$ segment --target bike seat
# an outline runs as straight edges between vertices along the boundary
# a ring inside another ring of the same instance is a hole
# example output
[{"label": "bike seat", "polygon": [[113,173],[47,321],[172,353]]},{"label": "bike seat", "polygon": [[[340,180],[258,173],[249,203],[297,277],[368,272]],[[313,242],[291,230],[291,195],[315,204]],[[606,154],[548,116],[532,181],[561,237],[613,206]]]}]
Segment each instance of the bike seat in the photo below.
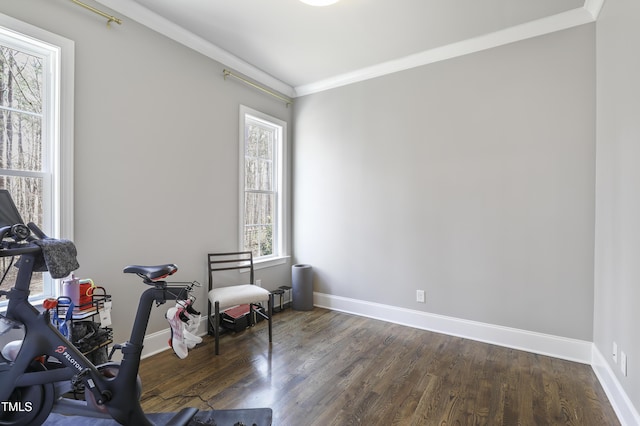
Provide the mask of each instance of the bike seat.
[{"label": "bike seat", "polygon": [[163,265],[146,266],[136,265],[130,265],[125,267],[123,271],[125,273],[134,273],[141,277],[145,278],[145,281],[157,281],[167,277],[175,273],[179,268],[174,264],[165,264]]}]

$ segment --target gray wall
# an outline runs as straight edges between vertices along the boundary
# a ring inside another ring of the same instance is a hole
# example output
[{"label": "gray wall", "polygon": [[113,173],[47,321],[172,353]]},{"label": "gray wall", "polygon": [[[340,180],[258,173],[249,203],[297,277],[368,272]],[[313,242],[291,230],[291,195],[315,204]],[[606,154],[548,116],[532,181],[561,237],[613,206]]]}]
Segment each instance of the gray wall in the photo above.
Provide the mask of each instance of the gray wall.
[{"label": "gray wall", "polygon": [[[640,336],[638,332],[640,313],[638,306],[640,299],[640,84],[640,58],[637,53],[640,48],[640,28],[637,23],[640,16],[640,3],[630,0],[606,1],[597,23],[597,117],[597,156],[595,298],[594,343],[605,357],[638,412],[640,412]],[[611,355],[613,341],[628,355],[628,376],[624,377],[620,372],[619,363],[614,364]]]},{"label": "gray wall", "polygon": [[[595,25],[587,25],[297,99],[295,110],[294,186],[294,239],[295,261],[314,265],[315,291],[335,295],[538,332],[591,341],[593,324],[593,273],[595,146]],[[426,290],[427,304],[416,303],[416,289]]]},{"label": "gray wall", "polygon": [[[294,192],[296,261],[312,263],[316,273],[315,291],[580,339],[594,340],[632,401],[640,401],[640,374],[636,364],[640,343],[635,328],[640,318],[635,302],[640,299],[640,219],[639,170],[640,58],[632,53],[640,38],[637,22],[640,6],[631,0],[607,2],[598,21],[597,50],[597,176],[595,172],[594,25],[589,25],[302,98],[296,102]],[[81,275],[94,278],[114,295],[114,321],[117,341],[126,339],[142,284],[120,272],[124,264],[174,262],[180,265],[179,279],[206,282],[204,252],[237,246],[237,106],[242,103],[290,122],[292,110],[239,84],[222,80],[220,65],[133,22],[107,29],[102,20],[67,1],[23,0],[2,2],[1,12],[76,41],[75,158],[75,237],[80,253]],[[629,376],[624,378],[608,355],[613,341],[629,355]],[[257,273],[269,287],[288,281],[289,265]],[[155,310],[149,332],[166,328],[161,309]],[[427,290],[427,304],[415,303],[415,289]],[[593,286],[595,221],[595,302]],[[204,290],[198,302],[204,308]]]},{"label": "gray wall", "polygon": [[[126,340],[134,317],[138,296],[145,287],[137,277],[121,274],[125,264],[175,262],[180,268],[175,280],[207,282],[205,253],[238,248],[238,127],[239,105],[243,104],[290,122],[293,109],[235,81],[223,81],[222,65],[125,18],[122,26],[114,24],[108,29],[104,20],[68,1],[22,0],[2,2],[0,12],[73,40],[75,44],[75,240],[79,252],[80,276],[93,278],[113,295],[114,325],[117,342]],[[289,266],[283,266],[257,271],[265,287],[275,288],[290,281]],[[167,328],[163,307],[154,310],[148,333]],[[199,295],[197,308],[207,309],[204,288]]]}]

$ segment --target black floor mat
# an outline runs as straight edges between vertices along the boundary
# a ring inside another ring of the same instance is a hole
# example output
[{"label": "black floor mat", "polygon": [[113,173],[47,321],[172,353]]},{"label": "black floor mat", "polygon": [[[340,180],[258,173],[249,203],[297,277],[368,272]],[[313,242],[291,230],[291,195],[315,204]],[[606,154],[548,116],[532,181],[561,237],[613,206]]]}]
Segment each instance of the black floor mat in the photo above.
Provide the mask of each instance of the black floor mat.
[{"label": "black floor mat", "polygon": [[[188,426],[270,426],[272,423],[272,410],[269,408],[258,408],[254,409],[244,409],[201,411],[198,412],[191,421]],[[119,424],[113,420],[75,416],[64,416],[53,412],[43,424],[49,426],[114,426]],[[146,416],[158,426],[166,424],[172,418],[175,413],[150,413]]]}]

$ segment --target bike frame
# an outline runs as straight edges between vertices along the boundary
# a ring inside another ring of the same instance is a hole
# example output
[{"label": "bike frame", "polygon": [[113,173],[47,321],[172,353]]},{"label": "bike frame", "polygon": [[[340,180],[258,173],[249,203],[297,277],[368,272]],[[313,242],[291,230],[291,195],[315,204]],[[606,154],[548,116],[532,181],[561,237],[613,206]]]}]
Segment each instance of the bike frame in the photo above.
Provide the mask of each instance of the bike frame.
[{"label": "bike frame", "polygon": [[[66,382],[82,381],[86,390],[90,391],[100,406],[106,408],[103,413],[84,401],[61,399],[57,394],[53,411],[65,414],[111,418],[122,424],[152,425],[145,415],[139,403],[137,380],[145,333],[153,304],[161,304],[168,300],[175,300],[185,292],[185,287],[170,287],[164,280],[145,284],[154,285],[142,293],[137,310],[130,339],[122,345],[123,357],[115,377],[105,377],[96,366],[92,363],[68,340],[51,323],[48,311],[39,312],[28,300],[29,290],[34,264],[40,253],[40,248],[31,243],[22,248],[6,251],[20,251],[20,266],[15,285],[9,292],[6,317],[17,322],[24,324],[25,332],[23,343],[15,362],[0,364],[0,401],[8,401],[13,391],[17,388]],[[29,371],[33,360],[43,355],[51,356],[61,362],[62,367],[43,371]],[[107,365],[118,365],[116,362]]]}]

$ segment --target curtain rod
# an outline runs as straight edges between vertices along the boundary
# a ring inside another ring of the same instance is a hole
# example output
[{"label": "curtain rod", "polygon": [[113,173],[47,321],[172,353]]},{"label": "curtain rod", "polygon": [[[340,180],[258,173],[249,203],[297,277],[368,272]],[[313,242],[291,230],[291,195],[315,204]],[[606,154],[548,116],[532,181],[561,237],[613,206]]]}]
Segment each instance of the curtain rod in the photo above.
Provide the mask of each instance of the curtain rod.
[{"label": "curtain rod", "polygon": [[117,18],[102,11],[82,2],[78,0],[70,0],[73,2],[78,5],[91,11],[101,16],[106,19],[107,19],[107,26],[111,26],[110,25],[111,22],[115,22],[120,25],[122,24],[122,23],[121,19]]},{"label": "curtain rod", "polygon": [[293,103],[292,99],[282,96],[268,89],[242,77],[224,68],[223,73],[225,80],[227,76],[233,77],[241,81],[250,86],[255,88],[276,98],[284,102],[288,108],[288,106]]}]

